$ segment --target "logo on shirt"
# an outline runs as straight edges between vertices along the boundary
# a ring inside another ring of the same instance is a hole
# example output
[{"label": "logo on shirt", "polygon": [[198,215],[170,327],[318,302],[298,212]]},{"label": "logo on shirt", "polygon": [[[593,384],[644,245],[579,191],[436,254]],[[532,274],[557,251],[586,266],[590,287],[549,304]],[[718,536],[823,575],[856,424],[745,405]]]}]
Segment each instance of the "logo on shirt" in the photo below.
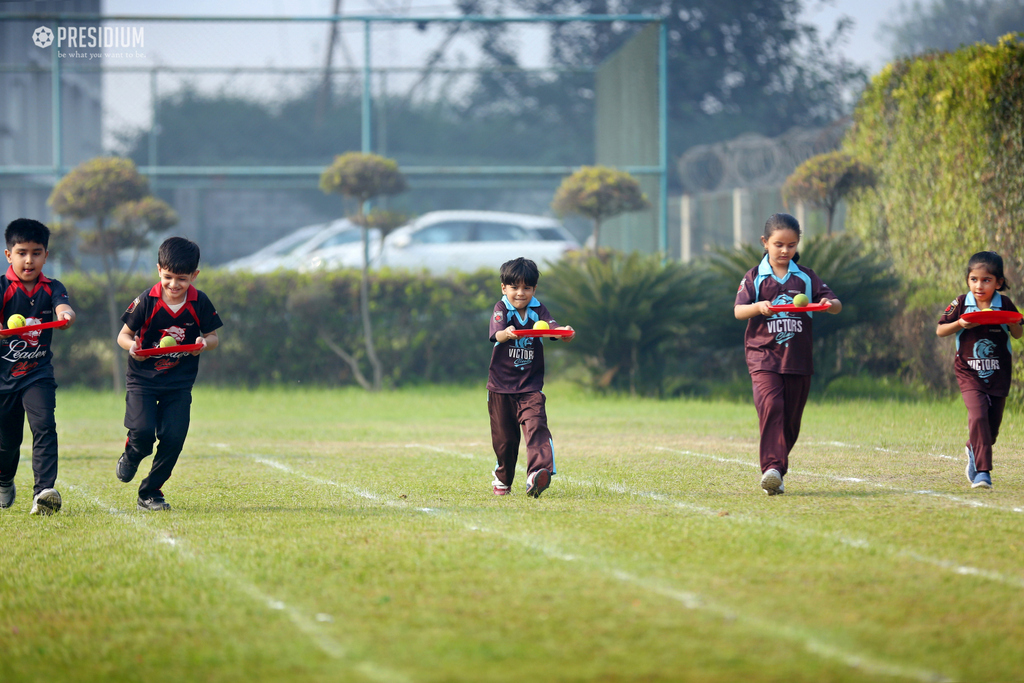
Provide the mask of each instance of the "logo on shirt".
[{"label": "logo on shirt", "polygon": [[184,328],[177,326],[171,326],[171,327],[161,330],[161,338],[164,336],[169,336],[175,339],[178,345],[180,345],[184,343],[186,336],[186,332]]},{"label": "logo on shirt", "polygon": [[954,299],[945,310],[945,313],[948,313],[952,311],[957,305],[957,301],[958,300]]},{"label": "logo on shirt", "polygon": [[[775,334],[776,344],[788,346],[788,342],[798,333],[802,331],[802,319],[787,312],[783,311],[775,314],[767,319],[766,323],[770,334]],[[793,303],[792,297],[787,294],[781,294],[772,301],[772,306],[789,305]]]},{"label": "logo on shirt", "polygon": [[988,339],[982,339],[975,344],[973,350],[974,359],[967,359],[968,365],[977,372],[979,378],[984,379],[987,383],[989,377],[1000,369],[999,359],[994,357],[996,353],[996,344],[992,341]]},{"label": "logo on shirt", "polygon": [[500,323],[502,320],[502,315],[500,311],[496,310],[495,309],[493,316],[493,320]]},{"label": "logo on shirt", "polygon": [[509,358],[513,359],[513,365],[521,370],[525,370],[532,363],[534,359],[533,338],[519,338],[509,345],[508,352]]},{"label": "logo on shirt", "polygon": [[139,304],[140,300],[137,296],[130,304],[127,309],[126,313],[132,313]]},{"label": "logo on shirt", "polygon": [[[32,330],[34,331],[25,332],[14,336],[26,342],[29,347],[38,347],[41,330]],[[31,318],[26,318],[25,326],[40,325],[43,321],[39,318]]]}]

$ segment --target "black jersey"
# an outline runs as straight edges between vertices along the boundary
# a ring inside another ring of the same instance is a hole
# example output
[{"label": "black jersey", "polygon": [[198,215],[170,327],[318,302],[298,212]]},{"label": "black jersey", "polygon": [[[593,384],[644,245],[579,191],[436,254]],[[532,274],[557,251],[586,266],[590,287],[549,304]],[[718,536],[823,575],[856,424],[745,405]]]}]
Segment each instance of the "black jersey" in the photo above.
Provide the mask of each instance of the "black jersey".
[{"label": "black jersey", "polygon": [[[193,344],[197,338],[220,328],[223,324],[213,304],[205,294],[191,285],[188,289],[184,303],[175,314],[162,299],[161,285],[157,283],[150,289],[139,295],[129,306],[121,318],[135,336],[140,338],[139,349],[157,348],[163,336],[171,336],[180,344]],[[132,389],[145,389],[168,390],[191,388],[198,372],[199,357],[186,352],[146,357],[142,362],[129,357],[127,373],[127,388]]]},{"label": "black jersey", "polygon": [[[51,342],[54,331],[50,329],[0,337],[0,392],[15,391],[42,378],[53,378]],[[68,295],[64,284],[40,274],[32,289],[28,290],[14,272],[11,266],[0,279],[3,296],[1,318],[6,329],[8,320],[12,315],[21,314],[26,318],[26,325],[34,325],[53,321],[56,307],[62,304],[69,305]]]}]

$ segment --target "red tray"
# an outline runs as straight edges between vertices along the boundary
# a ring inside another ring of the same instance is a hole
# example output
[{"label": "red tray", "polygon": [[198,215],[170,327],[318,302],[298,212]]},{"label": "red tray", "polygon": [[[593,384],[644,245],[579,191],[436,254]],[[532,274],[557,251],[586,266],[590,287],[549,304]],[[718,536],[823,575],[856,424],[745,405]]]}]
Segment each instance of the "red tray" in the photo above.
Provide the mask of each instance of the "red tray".
[{"label": "red tray", "polygon": [[574,334],[574,330],[558,329],[528,329],[524,330],[516,330],[514,334],[517,337],[568,337]]},{"label": "red tray", "polygon": [[960,316],[968,322],[979,324],[1011,324],[1020,322],[1022,318],[1022,314],[1018,312],[997,310],[992,311],[978,311],[965,313]]},{"label": "red tray", "polygon": [[4,329],[0,330],[0,336],[11,336],[39,330],[62,327],[67,324],[67,320],[61,320],[33,325],[26,325],[21,327]]},{"label": "red tray", "polygon": [[831,306],[823,303],[816,303],[814,304],[809,304],[806,306],[798,306],[790,304],[786,305],[770,305],[769,309],[774,312],[813,312],[825,310]]},{"label": "red tray", "polygon": [[204,344],[198,343],[181,345],[166,347],[158,347],[136,351],[136,356],[152,356],[165,355],[175,353],[190,353],[198,350],[202,348]]}]

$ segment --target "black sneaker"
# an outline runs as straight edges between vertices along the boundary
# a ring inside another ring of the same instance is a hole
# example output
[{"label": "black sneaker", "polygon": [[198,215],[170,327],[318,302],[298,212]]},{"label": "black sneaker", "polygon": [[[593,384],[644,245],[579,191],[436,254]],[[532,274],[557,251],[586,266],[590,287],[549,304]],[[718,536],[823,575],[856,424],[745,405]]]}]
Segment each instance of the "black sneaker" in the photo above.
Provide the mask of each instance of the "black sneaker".
[{"label": "black sneaker", "polygon": [[550,472],[546,469],[542,468],[534,472],[528,477],[526,491],[527,495],[536,498],[540,496],[543,491],[547,489],[550,483]]},{"label": "black sneaker", "polygon": [[123,453],[118,460],[116,467],[116,475],[119,480],[126,483],[130,482],[134,477],[138,469],[139,464],[131,461],[127,453]]},{"label": "black sneaker", "polygon": [[146,498],[139,497],[137,504],[139,510],[148,511],[161,511],[170,510],[171,506],[166,501],[161,491],[157,492]]}]

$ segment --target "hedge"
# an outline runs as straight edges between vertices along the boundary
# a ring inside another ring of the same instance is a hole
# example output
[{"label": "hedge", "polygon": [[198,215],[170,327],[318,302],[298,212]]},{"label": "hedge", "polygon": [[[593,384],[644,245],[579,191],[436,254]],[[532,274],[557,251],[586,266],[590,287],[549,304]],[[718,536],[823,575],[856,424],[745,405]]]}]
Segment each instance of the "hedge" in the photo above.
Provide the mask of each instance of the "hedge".
[{"label": "hedge", "polygon": [[[358,312],[359,273],[354,271],[307,274],[283,271],[268,275],[203,271],[196,284],[213,300],[224,323],[220,348],[203,357],[199,381],[226,385],[303,384],[333,385],[354,383],[348,365],[331,351],[323,336],[362,360],[366,358]],[[384,271],[371,274],[371,303],[376,349],[384,365],[386,386],[433,382],[486,382],[491,346],[487,340],[489,314],[501,294],[497,273],[484,272],[446,277]],[[78,272],[62,275],[78,317],[75,325],[66,331],[54,331],[54,368],[60,384],[110,388],[112,354],[124,352],[111,337],[104,308],[103,284],[97,276]],[[118,299],[123,308],[156,281],[155,277],[135,276],[122,287]]]}]

